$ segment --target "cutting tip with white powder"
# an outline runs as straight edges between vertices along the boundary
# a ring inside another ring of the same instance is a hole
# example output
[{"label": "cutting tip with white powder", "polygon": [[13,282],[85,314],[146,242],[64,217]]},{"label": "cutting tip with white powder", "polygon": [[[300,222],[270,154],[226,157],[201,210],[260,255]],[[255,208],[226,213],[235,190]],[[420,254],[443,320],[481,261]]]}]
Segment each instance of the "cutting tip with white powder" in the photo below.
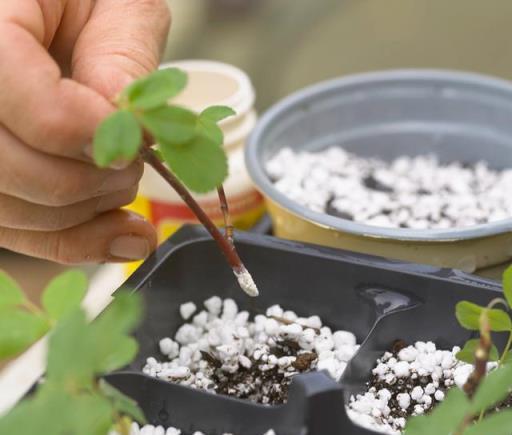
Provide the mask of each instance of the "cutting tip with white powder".
[{"label": "cutting tip with white powder", "polygon": [[240,286],[245,293],[252,297],[258,297],[259,293],[258,289],[251,275],[245,267],[241,268],[241,269],[234,272]]}]

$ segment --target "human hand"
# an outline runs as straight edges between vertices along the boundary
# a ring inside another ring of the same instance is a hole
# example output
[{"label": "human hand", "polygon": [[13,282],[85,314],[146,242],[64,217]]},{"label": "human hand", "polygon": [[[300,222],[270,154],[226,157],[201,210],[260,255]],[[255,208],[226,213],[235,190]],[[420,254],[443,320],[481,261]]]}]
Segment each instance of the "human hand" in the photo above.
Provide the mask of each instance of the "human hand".
[{"label": "human hand", "polygon": [[92,163],[90,146],[96,127],[114,108],[110,102],[120,90],[136,77],[146,74],[158,66],[161,51],[165,43],[170,20],[169,12],[164,0],[1,0],[0,8],[0,157],[0,247],[63,263],[122,261],[145,258],[156,246],[156,236],[153,227],[138,215],[118,208],[133,201],[142,172],[142,163],[138,160],[120,169],[99,170]]}]

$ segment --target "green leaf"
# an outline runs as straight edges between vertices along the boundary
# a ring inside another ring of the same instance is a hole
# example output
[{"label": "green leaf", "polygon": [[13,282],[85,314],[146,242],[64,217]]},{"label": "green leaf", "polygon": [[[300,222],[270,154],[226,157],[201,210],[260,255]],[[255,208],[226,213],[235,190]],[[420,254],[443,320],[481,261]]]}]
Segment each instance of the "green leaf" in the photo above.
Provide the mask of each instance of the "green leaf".
[{"label": "green leaf", "polygon": [[99,388],[103,395],[111,401],[115,410],[120,414],[129,416],[141,424],[146,424],[146,418],[136,402],[117,389],[112,386],[104,380],[100,378],[99,383]]},{"label": "green leaf", "polygon": [[470,403],[464,393],[458,388],[451,388],[448,392],[445,398],[433,411],[430,415],[419,416],[410,418],[407,423],[405,430],[404,435],[447,435],[452,434],[459,425],[470,410]]},{"label": "green leaf", "polygon": [[0,434],[32,435],[37,434],[61,434],[65,433],[67,412],[69,398],[53,388],[48,388],[48,385],[45,383],[38,387],[36,395],[26,399],[21,402],[6,415],[0,418]]},{"label": "green leaf", "polygon": [[492,309],[488,310],[488,314],[490,326],[491,330],[495,332],[512,331],[512,321],[509,314],[503,310],[499,309]]},{"label": "green leaf", "polygon": [[113,424],[113,413],[112,405],[108,399],[98,394],[92,394],[86,395],[84,394],[78,397],[72,397],[70,401],[71,406],[70,415],[73,418],[69,420],[67,433],[75,435],[104,435],[108,433]]},{"label": "green leaf", "polygon": [[117,292],[113,301],[99,316],[92,325],[96,332],[100,331],[111,332],[118,334],[123,334],[131,332],[138,323],[142,316],[143,306],[141,296],[137,293],[129,293],[127,289]]},{"label": "green leaf", "polygon": [[197,124],[197,134],[208,139],[218,146],[222,146],[224,140],[224,136],[222,131],[215,121],[208,118],[199,117]]},{"label": "green leaf", "polygon": [[[471,339],[466,342],[463,349],[457,353],[456,357],[461,361],[466,362],[473,365],[475,358],[475,352],[479,344],[480,340],[478,339]],[[496,346],[492,345],[489,360],[492,361],[498,361],[500,357],[499,358],[499,353]]]},{"label": "green leaf", "polygon": [[512,308],[512,266],[509,266],[505,271],[503,275],[503,287],[504,295],[510,308]]},{"label": "green leaf", "polygon": [[463,435],[510,435],[512,431],[511,429],[512,425],[512,410],[502,410],[493,414],[481,421],[470,426],[464,431]]},{"label": "green leaf", "polygon": [[191,111],[181,107],[175,106],[162,106],[143,113],[140,116],[141,121],[146,129],[152,134],[159,143],[164,142],[169,144],[178,145],[184,144],[194,138],[196,131],[197,115]]},{"label": "green leaf", "polygon": [[207,118],[216,123],[228,117],[236,115],[236,112],[232,108],[225,106],[211,106],[206,109],[200,114],[200,118]]},{"label": "green leaf", "polygon": [[204,110],[199,116],[197,124],[197,128],[198,134],[211,140],[219,146],[222,146],[224,139],[224,135],[221,128],[216,124],[224,118],[237,114],[234,110],[226,106],[213,106]]},{"label": "green leaf", "polygon": [[156,71],[149,75],[132,83],[122,94],[121,99],[126,98],[131,105],[137,109],[146,110],[152,109],[161,106],[166,105],[169,99],[175,96],[183,90],[187,83],[187,76],[185,72],[176,68],[169,68]]},{"label": "green leaf", "polygon": [[23,304],[26,299],[24,294],[21,289],[15,281],[5,272],[0,270],[0,308],[8,306],[14,306]]},{"label": "green leaf", "polygon": [[136,355],[138,350],[137,342],[132,338],[125,335],[135,327],[141,316],[142,307],[140,296],[135,293],[131,294],[127,293],[119,293],[111,304],[91,326],[91,333],[95,344],[93,365],[96,373],[105,373],[123,367],[131,362]]},{"label": "green leaf", "polygon": [[50,336],[48,357],[47,374],[48,382],[55,383],[73,391],[84,388],[92,388],[92,384],[94,379],[94,364],[95,346],[88,328],[85,314],[82,310],[78,309],[72,313],[59,321],[52,335]]},{"label": "green leaf", "polygon": [[104,120],[100,125],[96,131],[93,144],[94,158],[97,165],[101,167],[106,167],[117,160],[132,160],[137,154],[142,142],[142,130],[133,114],[126,110],[120,110],[115,112]]},{"label": "green leaf", "polygon": [[503,364],[508,364],[512,363],[512,351],[509,351],[505,356],[504,361],[503,359]]},{"label": "green leaf", "polygon": [[0,434],[32,435],[40,432],[41,428],[40,417],[41,419],[41,413],[37,414],[34,408],[32,399],[26,399],[21,402],[6,415],[0,418]]},{"label": "green leaf", "polygon": [[511,388],[512,370],[512,365],[505,365],[490,372],[483,380],[480,384],[473,398],[472,407],[475,413],[487,410],[488,408],[504,399],[510,392]]},{"label": "green leaf", "polygon": [[[485,308],[467,301],[461,301],[456,306],[456,316],[460,324],[465,328],[471,330],[480,330],[480,316]],[[487,311],[491,330],[497,332],[508,331],[512,330],[512,322],[509,315],[504,311],[500,309],[491,309]]]},{"label": "green leaf", "polygon": [[0,313],[0,359],[11,357],[16,355],[23,351],[43,336],[49,329],[48,321],[41,316],[21,310],[2,310]]},{"label": "green leaf", "polygon": [[198,193],[206,193],[220,186],[226,178],[228,174],[228,168],[227,159],[224,150],[212,141],[205,137],[198,136],[186,146],[180,147],[171,146],[166,144],[160,144],[166,162],[179,179],[191,190]]},{"label": "green leaf", "polygon": [[87,291],[88,285],[87,278],[84,272],[77,270],[70,270],[63,273],[52,280],[46,288],[42,296],[42,304],[51,318],[57,320],[77,309],[80,305]]},{"label": "green leaf", "polygon": [[110,334],[107,333],[107,335],[102,337],[98,337],[95,357],[95,371],[100,374],[112,372],[128,365],[135,357],[138,351],[138,342],[133,338],[120,335]]}]

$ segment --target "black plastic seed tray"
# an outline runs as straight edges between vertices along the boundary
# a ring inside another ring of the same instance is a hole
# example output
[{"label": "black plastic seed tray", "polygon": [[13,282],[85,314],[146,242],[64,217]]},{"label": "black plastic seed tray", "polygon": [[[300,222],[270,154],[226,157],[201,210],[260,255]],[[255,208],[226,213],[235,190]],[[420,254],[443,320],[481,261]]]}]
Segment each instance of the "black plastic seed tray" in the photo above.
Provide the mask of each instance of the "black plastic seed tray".
[{"label": "black plastic seed tray", "polygon": [[[349,252],[285,241],[266,236],[244,233],[237,234],[237,245],[242,257],[259,285],[261,296],[255,299],[247,298],[241,291],[215,244],[200,227],[185,227],[168,240],[138,270],[125,285],[143,293],[146,305],[146,318],[135,335],[140,344],[140,352],[135,362],[127,370],[108,376],[111,382],[138,401],[152,423],[181,428],[186,435],[201,431],[209,435],[232,433],[240,435],[261,435],[271,427],[280,435],[368,435],[376,433],[357,426],[346,415],[344,405],[351,395],[363,391],[376,360],[398,338],[412,343],[417,340],[431,340],[443,347],[463,344],[471,335],[459,326],[454,316],[454,305],[464,298],[484,305],[502,291],[498,283],[469,275],[462,272],[394,261]],[[158,343],[162,337],[173,335],[182,322],[179,313],[179,305],[190,300],[199,305],[211,295],[234,298],[241,307],[255,313],[261,313],[270,305],[279,304],[304,316],[319,315],[332,329],[345,329],[354,332],[362,346],[349,365],[340,383],[334,382],[323,373],[312,373],[298,376],[294,379],[287,404],[279,406],[265,406],[172,384],[143,375],[141,371],[147,357],[159,354]]]}]

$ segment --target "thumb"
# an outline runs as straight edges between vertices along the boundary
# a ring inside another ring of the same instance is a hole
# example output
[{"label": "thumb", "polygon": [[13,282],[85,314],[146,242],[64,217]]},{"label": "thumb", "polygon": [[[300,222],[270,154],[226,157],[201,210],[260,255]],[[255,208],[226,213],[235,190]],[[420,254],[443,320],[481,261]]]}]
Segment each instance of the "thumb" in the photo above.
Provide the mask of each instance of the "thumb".
[{"label": "thumb", "polygon": [[158,67],[161,55],[166,42],[170,24],[170,13],[165,0],[97,0],[90,18],[78,38],[74,50],[72,60],[72,78],[92,88],[107,98],[112,99],[128,84],[135,79],[152,71]]}]

